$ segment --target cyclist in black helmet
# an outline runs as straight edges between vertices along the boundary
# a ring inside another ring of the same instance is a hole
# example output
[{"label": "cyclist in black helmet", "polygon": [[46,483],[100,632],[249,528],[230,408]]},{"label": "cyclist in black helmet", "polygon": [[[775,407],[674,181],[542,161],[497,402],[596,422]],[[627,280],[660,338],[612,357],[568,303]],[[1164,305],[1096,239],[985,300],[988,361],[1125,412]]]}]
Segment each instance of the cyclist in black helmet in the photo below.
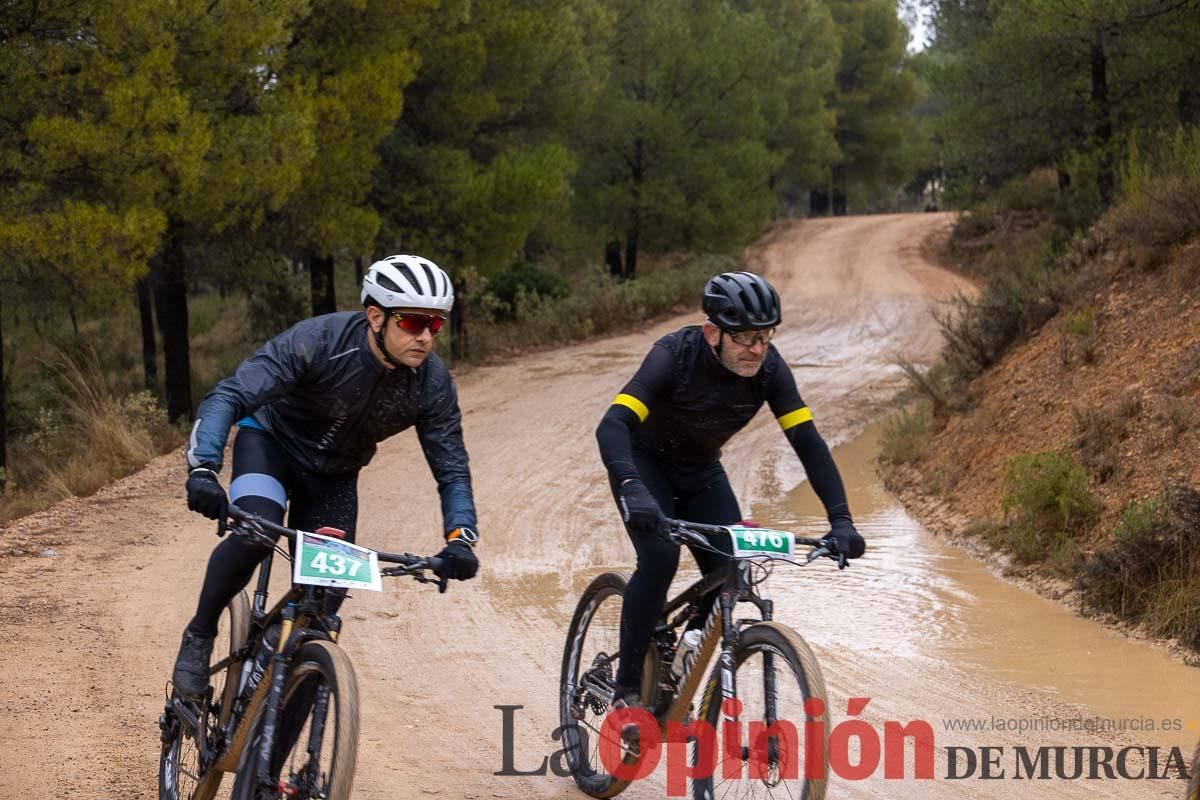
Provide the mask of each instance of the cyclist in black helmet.
[{"label": "cyclist in black helmet", "polygon": [[[679,547],[662,536],[665,516],[718,525],[739,522],[743,517],[720,460],[722,444],[748,424],[765,401],[802,463],[814,490],[824,505],[832,529],[826,538],[846,558],[858,558],[866,545],[853,523],[840,474],[800,395],[787,364],[770,342],[781,320],[780,300],[774,288],[762,277],[748,272],[729,272],[710,279],[704,289],[702,307],[706,318],[702,325],[685,327],[657,341],[632,379],[623,388],[601,420],[596,433],[611,488],[637,555],[637,564],[623,599],[619,663],[614,708],[638,704],[643,659],[679,561]],[[693,554],[704,574],[721,566],[726,559],[710,551],[693,549]],[[701,625],[716,597],[709,595],[694,622]]]}]

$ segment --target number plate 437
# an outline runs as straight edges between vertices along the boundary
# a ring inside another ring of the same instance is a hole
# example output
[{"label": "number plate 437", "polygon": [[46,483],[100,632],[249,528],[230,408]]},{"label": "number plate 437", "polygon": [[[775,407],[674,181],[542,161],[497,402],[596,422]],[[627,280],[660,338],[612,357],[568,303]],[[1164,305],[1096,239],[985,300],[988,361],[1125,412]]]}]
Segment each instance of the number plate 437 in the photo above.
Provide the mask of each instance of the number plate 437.
[{"label": "number plate 437", "polygon": [[298,532],[294,562],[293,583],[342,588],[354,588],[377,591],[381,591],[381,581],[377,553],[370,549],[314,533]]}]

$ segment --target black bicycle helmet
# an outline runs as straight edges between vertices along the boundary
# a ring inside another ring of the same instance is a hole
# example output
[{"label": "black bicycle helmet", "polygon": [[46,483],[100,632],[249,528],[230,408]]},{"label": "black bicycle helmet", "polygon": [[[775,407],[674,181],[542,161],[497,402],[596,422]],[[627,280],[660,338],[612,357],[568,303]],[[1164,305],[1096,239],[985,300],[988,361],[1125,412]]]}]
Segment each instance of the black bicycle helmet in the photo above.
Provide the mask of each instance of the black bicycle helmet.
[{"label": "black bicycle helmet", "polygon": [[779,325],[781,320],[781,308],[778,294],[766,280],[757,274],[742,271],[723,273],[712,278],[705,285],[702,303],[702,308],[708,319],[721,329],[734,332],[767,329]]}]

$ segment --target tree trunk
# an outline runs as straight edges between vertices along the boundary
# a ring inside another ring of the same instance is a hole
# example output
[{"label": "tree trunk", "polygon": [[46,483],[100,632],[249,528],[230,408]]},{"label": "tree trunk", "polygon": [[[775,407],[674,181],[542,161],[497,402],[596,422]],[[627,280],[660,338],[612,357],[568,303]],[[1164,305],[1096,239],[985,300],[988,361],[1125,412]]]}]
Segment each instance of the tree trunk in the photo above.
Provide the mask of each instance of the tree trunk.
[{"label": "tree trunk", "polygon": [[631,214],[630,224],[627,233],[627,239],[625,253],[625,267],[623,275],[625,279],[630,280],[634,278],[636,273],[638,253],[638,246],[640,235],[640,215],[636,207]]},{"label": "tree trunk", "polygon": [[311,250],[308,255],[308,262],[310,274],[311,300],[313,316],[336,312],[336,306],[334,286],[334,257],[321,257]]},{"label": "tree trunk", "polygon": [[365,268],[365,259],[361,256],[356,256],[354,260],[354,268],[355,282],[356,286],[361,287],[363,280]]},{"label": "tree trunk", "polygon": [[451,281],[454,290],[455,300],[450,312],[451,354],[454,359],[462,359],[466,357],[469,351],[469,344],[467,330],[465,323],[466,313],[466,304],[467,300],[465,287],[458,281]]},{"label": "tree trunk", "polygon": [[605,262],[612,277],[618,279],[623,278],[623,265],[621,251],[620,241],[615,239],[608,242],[605,249]]},{"label": "tree trunk", "polygon": [[1099,192],[1102,202],[1106,207],[1111,204],[1115,182],[1113,157],[1110,146],[1112,135],[1112,125],[1107,83],[1107,60],[1102,31],[1096,30],[1091,47],[1091,78],[1092,98],[1095,117],[1095,134],[1100,147],[1097,179]]},{"label": "tree trunk", "polygon": [[190,358],[186,268],[179,225],[174,222],[168,230],[160,257],[154,259],[151,274],[151,283],[154,295],[154,309],[163,344],[165,367],[165,391],[168,417],[172,424],[184,418],[191,420],[193,415],[191,391]]},{"label": "tree trunk", "polygon": [[847,189],[848,184],[847,169],[846,164],[838,164],[831,170],[830,189],[830,215],[835,216],[845,216],[848,212]]},{"label": "tree trunk", "polygon": [[6,387],[4,370],[5,364],[3,338],[2,291],[0,287],[0,492],[3,491],[7,478],[6,468],[7,464],[6,455]]},{"label": "tree trunk", "polygon": [[623,278],[632,280],[636,274],[641,222],[640,205],[640,191],[644,176],[643,170],[644,150],[644,143],[639,137],[635,144],[635,151],[631,176],[631,194],[632,200],[628,223]]},{"label": "tree trunk", "polygon": [[138,305],[141,331],[144,378],[145,388],[158,396],[157,353],[155,337],[153,311],[149,276],[144,276],[136,282],[136,294]]}]

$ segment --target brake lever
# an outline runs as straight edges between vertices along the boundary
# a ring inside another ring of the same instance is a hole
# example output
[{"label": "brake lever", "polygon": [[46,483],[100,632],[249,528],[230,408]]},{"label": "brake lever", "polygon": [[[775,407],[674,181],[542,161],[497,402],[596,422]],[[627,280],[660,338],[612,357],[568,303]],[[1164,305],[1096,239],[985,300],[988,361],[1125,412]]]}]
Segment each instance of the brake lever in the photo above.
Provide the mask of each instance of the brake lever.
[{"label": "brake lever", "polygon": [[836,549],[832,550],[826,545],[822,546],[815,548],[808,553],[806,563],[810,563],[818,558],[827,557],[837,562],[839,570],[849,567],[847,556]]}]

